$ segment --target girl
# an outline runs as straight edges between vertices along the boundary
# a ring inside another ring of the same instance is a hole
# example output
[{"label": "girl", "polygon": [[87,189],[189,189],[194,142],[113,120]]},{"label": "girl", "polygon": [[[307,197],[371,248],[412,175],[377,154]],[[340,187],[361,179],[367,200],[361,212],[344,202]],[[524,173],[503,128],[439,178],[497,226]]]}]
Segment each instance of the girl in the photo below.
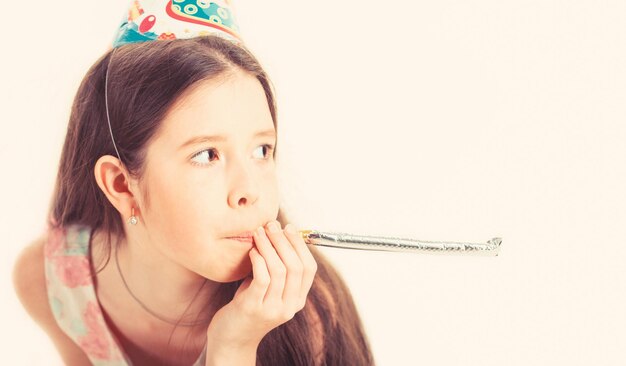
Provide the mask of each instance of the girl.
[{"label": "girl", "polygon": [[[48,232],[22,252],[14,268],[15,289],[28,312],[48,334],[68,365],[373,365],[370,347],[349,290],[338,273],[315,247],[308,247],[280,209],[275,159],[277,130],[276,109],[270,81],[256,59],[243,45],[215,34],[204,34],[184,39],[172,36],[126,43],[106,53],[89,69],[74,99],[51,206]],[[216,13],[228,17],[225,4]]]}]

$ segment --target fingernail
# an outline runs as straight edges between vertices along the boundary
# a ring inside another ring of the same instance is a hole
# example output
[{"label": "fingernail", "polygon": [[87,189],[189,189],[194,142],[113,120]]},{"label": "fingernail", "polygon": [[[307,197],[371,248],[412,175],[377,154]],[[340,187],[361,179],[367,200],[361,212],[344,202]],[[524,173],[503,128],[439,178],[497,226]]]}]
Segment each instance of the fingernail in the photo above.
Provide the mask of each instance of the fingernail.
[{"label": "fingernail", "polygon": [[268,224],[268,225],[270,232],[277,232],[279,230],[279,226],[278,226],[277,222],[272,222]]},{"label": "fingernail", "polygon": [[257,235],[263,235],[265,231],[263,227],[262,226],[258,228],[257,231]]}]

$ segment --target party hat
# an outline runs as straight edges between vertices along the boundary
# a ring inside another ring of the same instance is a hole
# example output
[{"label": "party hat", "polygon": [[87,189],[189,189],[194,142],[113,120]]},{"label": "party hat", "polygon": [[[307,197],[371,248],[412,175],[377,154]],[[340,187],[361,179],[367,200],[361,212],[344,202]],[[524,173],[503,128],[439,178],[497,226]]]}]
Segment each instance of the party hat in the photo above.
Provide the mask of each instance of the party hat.
[{"label": "party hat", "polygon": [[236,43],[242,43],[239,32],[229,0],[132,0],[129,10],[124,16],[112,43],[113,49],[125,44],[158,40],[194,38],[194,37],[215,34],[231,40]]}]

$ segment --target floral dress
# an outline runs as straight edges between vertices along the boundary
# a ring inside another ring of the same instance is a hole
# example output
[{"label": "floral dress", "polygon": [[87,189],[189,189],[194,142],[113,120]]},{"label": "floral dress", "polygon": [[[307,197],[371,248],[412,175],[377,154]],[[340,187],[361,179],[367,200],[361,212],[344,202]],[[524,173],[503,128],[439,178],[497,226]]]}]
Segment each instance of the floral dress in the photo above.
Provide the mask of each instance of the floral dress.
[{"label": "floral dress", "polygon": [[[59,326],[85,353],[93,365],[112,366],[131,366],[132,363],[107,325],[97,298],[92,277],[95,277],[90,260],[89,249],[90,227],[79,225],[70,225],[63,228],[51,229],[44,247],[45,259],[45,271],[48,299],[53,314]],[[193,366],[200,366],[205,364],[206,346],[198,358]]]}]

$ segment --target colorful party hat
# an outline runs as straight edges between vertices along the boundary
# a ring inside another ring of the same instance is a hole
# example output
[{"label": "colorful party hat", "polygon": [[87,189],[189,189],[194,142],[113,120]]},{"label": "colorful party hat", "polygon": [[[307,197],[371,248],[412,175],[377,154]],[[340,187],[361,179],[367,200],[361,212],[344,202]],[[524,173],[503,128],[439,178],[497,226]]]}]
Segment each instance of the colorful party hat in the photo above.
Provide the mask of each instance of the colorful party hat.
[{"label": "colorful party hat", "polygon": [[236,43],[242,42],[229,0],[132,0],[129,10],[122,20],[112,44],[113,49],[125,44],[158,40],[194,38],[194,37],[215,34],[231,40]]}]

